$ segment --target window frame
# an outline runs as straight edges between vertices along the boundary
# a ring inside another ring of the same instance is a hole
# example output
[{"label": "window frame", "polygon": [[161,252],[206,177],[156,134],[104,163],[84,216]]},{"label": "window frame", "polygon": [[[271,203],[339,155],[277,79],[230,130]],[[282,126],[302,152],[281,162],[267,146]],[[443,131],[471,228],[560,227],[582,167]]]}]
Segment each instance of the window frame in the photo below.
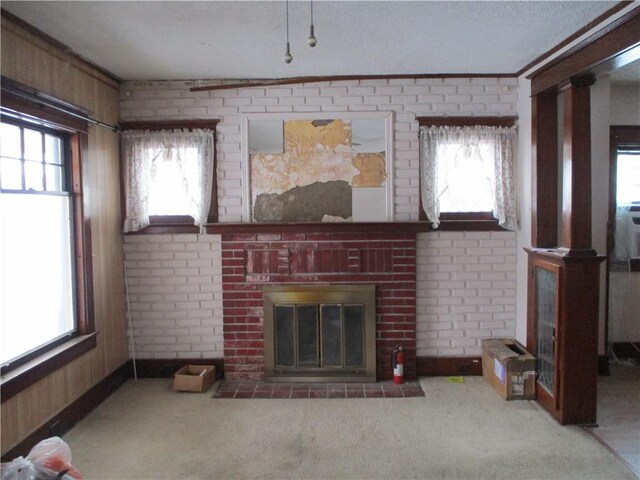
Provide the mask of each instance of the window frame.
[{"label": "window frame", "polygon": [[[217,136],[216,129],[219,119],[195,119],[193,120],[134,121],[120,122],[119,131],[139,130],[157,131],[183,129],[189,130],[198,129],[205,129],[213,131],[214,139],[214,175],[212,181],[212,193],[207,223],[218,223],[217,168],[217,150],[216,146]],[[157,234],[188,233],[200,233],[200,228],[195,225],[193,217],[186,215],[149,215],[150,225],[137,231],[124,233],[126,235]],[[120,183],[121,205],[121,223],[123,224],[126,217],[126,197],[124,180],[125,176],[125,162],[121,152],[120,157]]]},{"label": "window frame", "polygon": [[[52,131],[65,138],[65,162],[70,163],[65,168],[67,190],[71,199],[72,223],[71,222],[73,248],[72,252],[74,285],[75,330],[44,345],[24,354],[13,361],[0,366],[2,393],[2,403],[24,389],[97,346],[94,312],[93,279],[90,219],[84,215],[88,207],[83,192],[84,177],[83,170],[83,160],[87,157],[88,147],[88,123],[78,118],[87,112],[49,97],[45,105],[3,88],[0,117],[3,122],[43,131]],[[62,109],[71,112],[63,114]]]},{"label": "window frame", "polygon": [[[620,148],[629,147],[640,147],[640,126],[610,125],[610,146],[609,169],[609,195],[608,216],[610,225],[615,225],[617,201],[616,195],[617,191],[617,168],[618,162],[617,158]],[[610,258],[609,267],[607,271],[607,296],[609,283],[608,279],[609,271],[618,269],[619,267],[613,259],[612,253],[615,243],[614,233],[615,229],[607,228],[607,251]],[[628,267],[631,272],[640,272],[640,259],[631,258]]]},{"label": "window frame", "polygon": [[[494,218],[492,211],[478,211],[474,212],[440,212],[440,223],[437,229],[431,229],[441,231],[509,231],[499,225],[498,220]],[[515,126],[518,118],[517,116],[488,116],[458,117],[440,116],[436,117],[428,116],[416,117],[419,125],[419,132],[422,127],[443,126],[457,127],[472,126],[504,127],[509,128]],[[422,193],[420,188],[419,199],[419,221],[430,223],[423,208]]]}]

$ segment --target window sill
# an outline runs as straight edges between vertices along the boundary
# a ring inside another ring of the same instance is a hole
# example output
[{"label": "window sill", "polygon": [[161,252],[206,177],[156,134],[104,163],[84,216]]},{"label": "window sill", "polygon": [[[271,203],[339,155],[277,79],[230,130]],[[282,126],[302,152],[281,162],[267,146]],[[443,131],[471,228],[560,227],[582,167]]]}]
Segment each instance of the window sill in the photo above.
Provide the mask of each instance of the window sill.
[{"label": "window sill", "polygon": [[128,236],[133,235],[160,234],[171,234],[194,233],[200,233],[200,229],[196,225],[170,224],[156,225],[152,224],[138,231],[134,232],[128,232],[124,234]]},{"label": "window sill", "polygon": [[97,346],[97,332],[89,334],[76,337],[60,346],[55,348],[36,358],[2,375],[0,382],[0,388],[2,392],[1,402],[3,403],[35,383],[79,357]]},{"label": "window sill", "polygon": [[[432,230],[437,231],[509,231],[499,225],[498,221],[491,212],[475,212],[453,213],[447,212],[440,214],[440,223],[438,228]],[[420,220],[429,223],[422,207],[420,207]]]},{"label": "window sill", "polygon": [[149,217],[150,225],[138,231],[125,233],[128,235],[153,234],[168,234],[191,233],[199,233],[200,231],[199,227],[194,224],[194,218],[186,215],[169,215],[165,216],[161,215],[154,215]]},{"label": "window sill", "polygon": [[445,220],[441,219],[438,229],[432,229],[435,231],[510,231],[498,225],[498,221],[494,219],[490,220]]}]

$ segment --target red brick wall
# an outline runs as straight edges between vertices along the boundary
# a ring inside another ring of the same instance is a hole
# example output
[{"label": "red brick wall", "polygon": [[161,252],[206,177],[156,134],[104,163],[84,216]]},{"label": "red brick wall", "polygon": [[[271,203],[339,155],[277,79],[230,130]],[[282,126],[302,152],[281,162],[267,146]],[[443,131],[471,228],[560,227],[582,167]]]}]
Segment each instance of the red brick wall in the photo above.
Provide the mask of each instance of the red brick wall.
[{"label": "red brick wall", "polygon": [[222,234],[222,264],[225,374],[228,379],[264,379],[263,303],[262,286],[270,284],[376,284],[376,334],[377,378],[382,381],[392,378],[390,355],[393,347],[400,343],[405,349],[405,377],[413,380],[416,376],[416,233],[350,233],[323,232],[319,233],[246,233]]}]

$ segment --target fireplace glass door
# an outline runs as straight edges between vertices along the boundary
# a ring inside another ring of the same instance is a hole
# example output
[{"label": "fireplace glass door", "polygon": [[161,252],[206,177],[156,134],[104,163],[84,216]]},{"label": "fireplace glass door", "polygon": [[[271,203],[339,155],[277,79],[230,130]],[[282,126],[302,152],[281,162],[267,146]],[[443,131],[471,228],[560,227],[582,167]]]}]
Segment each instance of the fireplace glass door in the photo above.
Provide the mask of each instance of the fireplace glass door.
[{"label": "fireplace glass door", "polygon": [[315,291],[315,302],[309,290],[302,292],[265,292],[265,353],[267,377],[297,377],[301,380],[338,379],[344,381],[349,377],[358,378],[361,382],[367,376],[375,378],[375,316],[374,312],[375,298],[360,298],[363,292],[359,289],[350,297],[348,289],[337,290],[324,288]]},{"label": "fireplace glass door", "polygon": [[274,307],[275,327],[275,368],[283,371],[292,368],[363,369],[365,365],[364,346],[364,305],[318,304],[286,305],[276,303]]}]

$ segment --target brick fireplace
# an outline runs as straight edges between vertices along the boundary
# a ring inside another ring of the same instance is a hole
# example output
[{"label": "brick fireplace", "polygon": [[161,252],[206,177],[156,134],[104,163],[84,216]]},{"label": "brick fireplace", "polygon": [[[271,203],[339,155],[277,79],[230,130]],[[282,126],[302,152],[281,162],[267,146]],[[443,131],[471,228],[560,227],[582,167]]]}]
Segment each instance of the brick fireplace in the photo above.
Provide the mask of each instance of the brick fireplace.
[{"label": "brick fireplace", "polygon": [[267,285],[375,285],[375,310],[376,378],[383,381],[392,378],[390,359],[392,348],[400,343],[405,349],[405,375],[408,380],[416,378],[416,228],[404,223],[350,223],[346,224],[227,224],[221,232],[222,248],[223,324],[225,374],[227,379],[245,379],[262,380],[265,376],[265,364],[263,287]]}]

